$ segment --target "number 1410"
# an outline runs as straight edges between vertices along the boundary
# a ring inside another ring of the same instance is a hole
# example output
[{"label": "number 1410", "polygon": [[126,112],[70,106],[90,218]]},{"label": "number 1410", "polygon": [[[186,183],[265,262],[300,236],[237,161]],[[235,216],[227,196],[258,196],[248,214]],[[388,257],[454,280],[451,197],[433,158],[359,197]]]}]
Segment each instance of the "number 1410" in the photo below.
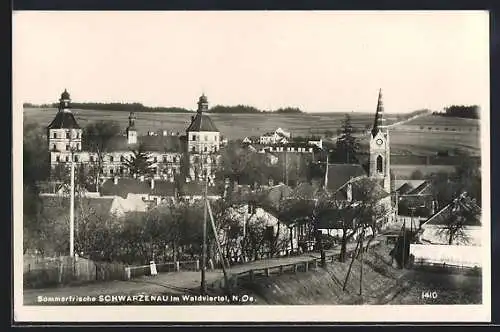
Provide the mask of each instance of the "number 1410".
[{"label": "number 1410", "polygon": [[436,299],[438,296],[437,292],[435,291],[422,291],[421,298],[424,299]]}]

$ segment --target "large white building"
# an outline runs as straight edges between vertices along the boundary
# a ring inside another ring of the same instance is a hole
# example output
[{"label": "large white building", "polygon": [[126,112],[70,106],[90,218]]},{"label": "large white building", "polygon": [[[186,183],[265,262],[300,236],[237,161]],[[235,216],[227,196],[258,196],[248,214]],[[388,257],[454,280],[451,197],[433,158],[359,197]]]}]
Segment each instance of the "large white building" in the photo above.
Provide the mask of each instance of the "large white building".
[{"label": "large white building", "polygon": [[[148,154],[154,170],[153,178],[171,181],[185,169],[187,174],[183,174],[191,180],[204,179],[207,175],[210,182],[215,179],[215,173],[220,160],[221,135],[208,115],[202,114],[208,110],[208,100],[204,94],[199,98],[197,111],[186,130],[185,136],[162,130],[158,136],[151,133],[140,135],[137,130],[135,124],[136,118],[133,112],[129,114],[129,123],[124,135],[120,135],[110,138],[105,151],[99,154],[97,149],[89,147],[86,151],[82,148],[86,139],[71,110],[71,101],[69,93],[65,90],[61,95],[58,112],[53,120],[49,125],[47,131],[51,165],[52,169],[59,165],[69,165],[71,158],[79,165],[86,165],[97,164],[98,156],[102,156],[101,174],[103,179],[109,178],[130,176],[128,169],[124,163],[131,158],[134,150],[141,146]],[[87,143],[87,147],[92,145]]]}]

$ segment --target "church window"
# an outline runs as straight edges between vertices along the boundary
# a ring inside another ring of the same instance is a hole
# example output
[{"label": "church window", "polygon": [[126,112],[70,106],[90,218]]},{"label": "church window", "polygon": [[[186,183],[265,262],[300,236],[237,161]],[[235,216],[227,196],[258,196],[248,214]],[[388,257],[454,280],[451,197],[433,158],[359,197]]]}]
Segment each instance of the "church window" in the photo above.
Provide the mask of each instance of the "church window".
[{"label": "church window", "polygon": [[57,134],[55,131],[53,134],[53,138],[57,138]]},{"label": "church window", "polygon": [[382,172],[383,170],[383,161],[381,156],[378,156],[376,161],[377,167],[377,172]]},{"label": "church window", "polygon": [[60,156],[56,156],[56,162],[60,162]]},{"label": "church window", "polygon": [[192,147],[192,152],[195,152],[196,150],[195,146]]},{"label": "church window", "polygon": [[74,157],[74,161],[77,162],[78,162],[78,155],[75,155]]},{"label": "church window", "polygon": [[66,150],[69,151],[70,149],[70,145],[66,145]]},{"label": "church window", "polygon": [[66,139],[69,139],[70,137],[70,133],[68,132],[66,132]]},{"label": "church window", "polygon": [[56,144],[53,144],[53,150],[56,151]]},{"label": "church window", "polygon": [[66,162],[69,162],[69,156],[66,156],[65,159]]},{"label": "church window", "polygon": [[194,135],[192,135],[192,140],[195,141],[196,140],[196,136]]}]

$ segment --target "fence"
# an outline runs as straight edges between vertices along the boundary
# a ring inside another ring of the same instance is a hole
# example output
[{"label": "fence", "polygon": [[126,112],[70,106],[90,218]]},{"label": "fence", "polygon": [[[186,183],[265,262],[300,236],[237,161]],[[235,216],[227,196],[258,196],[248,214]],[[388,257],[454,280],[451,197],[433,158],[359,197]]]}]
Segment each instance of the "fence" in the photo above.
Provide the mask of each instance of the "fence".
[{"label": "fence", "polygon": [[[155,263],[156,272],[161,273],[175,272],[186,271],[199,271],[200,267],[200,263],[199,260],[194,260],[190,261],[179,261],[159,263]],[[147,276],[151,275],[151,264],[146,265],[136,266],[125,266],[121,273],[125,275],[125,280],[129,280],[135,278],[143,276]]]},{"label": "fence", "polygon": [[23,283],[25,288],[33,288],[48,287],[60,285],[77,284],[99,281],[124,280],[124,265],[120,263],[106,262],[97,262],[83,258],[74,258],[67,256],[60,256],[62,257],[50,258],[28,259],[24,266]]}]

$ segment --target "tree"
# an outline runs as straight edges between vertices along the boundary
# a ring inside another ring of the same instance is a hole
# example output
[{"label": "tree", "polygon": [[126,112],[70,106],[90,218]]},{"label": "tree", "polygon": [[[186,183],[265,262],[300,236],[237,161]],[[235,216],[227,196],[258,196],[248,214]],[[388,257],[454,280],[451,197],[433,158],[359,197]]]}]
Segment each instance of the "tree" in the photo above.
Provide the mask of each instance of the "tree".
[{"label": "tree", "polygon": [[88,124],[84,129],[82,135],[82,149],[91,153],[95,153],[96,157],[90,167],[93,174],[94,182],[95,180],[96,191],[99,191],[99,180],[101,175],[104,155],[109,150],[112,139],[120,133],[120,127],[117,121],[106,121],[102,120]]},{"label": "tree", "polygon": [[346,114],[345,118],[342,123],[341,129],[340,136],[337,140],[337,152],[340,157],[346,163],[358,163],[357,155],[359,151],[360,147],[358,140],[354,135],[354,130],[352,124],[350,115]]},{"label": "tree", "polygon": [[323,223],[340,226],[342,230],[341,246],[341,250],[339,258],[341,262],[345,262],[347,255],[347,244],[355,235],[370,229],[371,236],[368,242],[367,247],[379,231],[381,224],[381,219],[389,213],[387,204],[382,201],[385,195],[376,181],[369,179],[362,179],[352,183],[352,191],[356,194],[356,198],[352,201],[342,200],[337,198],[335,193],[327,193],[320,197],[316,210],[318,220]]},{"label": "tree", "polygon": [[144,150],[143,145],[139,145],[137,149],[132,150],[132,155],[130,159],[126,159],[123,163],[124,166],[128,168],[130,174],[136,176],[147,176],[152,175],[155,171],[153,164],[153,161],[150,160],[150,154]]},{"label": "tree", "polygon": [[465,230],[466,225],[474,221],[480,214],[480,209],[475,203],[473,199],[464,194],[454,199],[450,205],[445,211],[445,216],[446,224],[437,232],[446,238],[449,245],[451,245],[455,242],[468,242],[469,238]]}]

